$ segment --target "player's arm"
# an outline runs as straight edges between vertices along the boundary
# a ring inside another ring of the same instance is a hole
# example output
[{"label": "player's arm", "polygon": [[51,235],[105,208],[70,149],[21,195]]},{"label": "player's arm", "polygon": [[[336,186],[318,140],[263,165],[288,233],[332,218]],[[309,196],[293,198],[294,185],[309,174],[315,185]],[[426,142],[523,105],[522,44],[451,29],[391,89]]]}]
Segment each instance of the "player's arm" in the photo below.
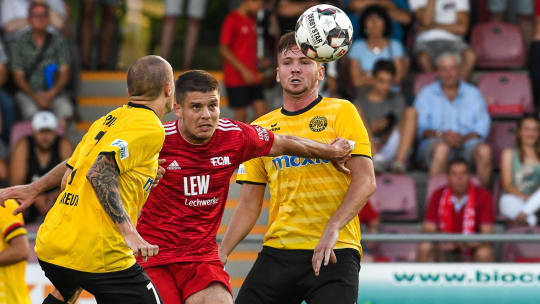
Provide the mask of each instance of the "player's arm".
[{"label": "player's arm", "polygon": [[234,249],[249,233],[256,223],[261,211],[264,197],[265,188],[265,184],[243,183],[241,189],[239,201],[237,206],[230,221],[219,249],[219,257],[223,264],[225,264],[228,256]]},{"label": "player's arm", "polygon": [[364,206],[371,195],[375,192],[376,186],[373,164],[371,158],[357,156],[350,159],[347,164],[351,171],[351,175],[352,179],[343,201],[340,206],[330,218],[321,237],[321,238],[314,251],[312,262],[313,268],[316,276],[318,277],[322,261],[326,267],[331,259],[334,264],[337,260],[333,251],[333,248],[337,240],[339,231],[356,216]]},{"label": "player's arm", "polygon": [[348,158],[352,150],[352,147],[346,139],[340,138],[336,139],[332,144],[325,144],[308,139],[292,135],[282,135],[274,134],[274,140],[268,156],[293,155],[308,158],[320,158],[329,160],[333,162],[337,169],[345,173],[349,173],[347,168],[345,168],[344,163]]},{"label": "player's arm", "polygon": [[60,185],[65,172],[68,170],[67,163],[67,159],[56,166],[50,171],[48,173],[37,180],[29,184],[10,187],[0,191],[0,205],[5,208],[4,201],[8,199],[13,199],[17,200],[20,206],[14,210],[14,214],[17,214],[29,207],[38,195],[46,191],[54,188]]},{"label": "player's arm", "polygon": [[22,235],[17,236],[8,241],[9,246],[0,252],[0,267],[14,264],[28,259],[30,252],[30,247],[26,235],[22,233]]},{"label": "player's arm", "polygon": [[114,152],[101,152],[94,163],[87,173],[86,177],[93,188],[100,203],[107,214],[116,226],[123,236],[128,246],[132,249],[135,256],[142,255],[144,262],[149,257],[153,256],[158,254],[158,247],[148,243],[138,234],[125,209],[120,196],[119,176],[120,172],[116,162]]}]

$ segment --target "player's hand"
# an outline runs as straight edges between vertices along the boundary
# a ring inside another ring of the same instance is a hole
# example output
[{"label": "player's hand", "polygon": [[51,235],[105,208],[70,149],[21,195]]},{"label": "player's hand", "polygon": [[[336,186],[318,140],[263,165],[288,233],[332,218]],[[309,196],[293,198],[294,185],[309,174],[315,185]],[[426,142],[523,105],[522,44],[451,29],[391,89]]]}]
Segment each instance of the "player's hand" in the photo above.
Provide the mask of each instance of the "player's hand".
[{"label": "player's hand", "polygon": [[131,233],[124,237],[127,244],[133,252],[134,256],[138,258],[139,254],[142,258],[143,262],[147,261],[148,257],[156,256],[158,254],[159,248],[157,245],[152,245],[147,242],[136,232]]},{"label": "player's hand", "polygon": [[346,166],[346,162],[351,158],[350,154],[352,151],[352,147],[348,140],[341,138],[337,138],[332,141],[330,145],[331,145],[335,148],[334,157],[330,159],[333,164],[337,170],[346,174],[350,174],[350,170]]},{"label": "player's hand", "polygon": [[27,184],[25,185],[19,185],[6,188],[0,191],[0,206],[5,207],[5,201],[9,199],[15,199],[20,205],[14,210],[13,214],[16,215],[31,206],[39,193],[37,192],[35,187],[31,186],[31,184]]},{"label": "player's hand", "polygon": [[165,159],[158,159],[158,168],[157,172],[152,188],[155,188],[163,177],[166,171],[165,167],[161,166],[163,165],[167,162],[166,161]]},{"label": "player's hand", "polygon": [[321,265],[328,266],[329,262],[333,263],[337,263],[337,259],[333,250],[338,237],[338,230],[326,228],[319,242],[315,248],[314,253],[312,259],[312,265],[315,275],[319,276]]}]

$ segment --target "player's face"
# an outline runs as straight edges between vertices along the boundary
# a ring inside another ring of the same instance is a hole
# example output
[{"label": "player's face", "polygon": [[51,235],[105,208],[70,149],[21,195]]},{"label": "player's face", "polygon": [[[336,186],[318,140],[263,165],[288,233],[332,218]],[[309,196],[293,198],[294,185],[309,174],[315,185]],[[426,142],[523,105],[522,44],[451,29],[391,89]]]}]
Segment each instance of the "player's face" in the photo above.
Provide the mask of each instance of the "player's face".
[{"label": "player's face", "polygon": [[465,164],[461,163],[453,164],[449,171],[448,180],[449,178],[449,183],[451,187],[452,191],[458,194],[465,194],[467,191],[470,178],[470,175]]},{"label": "player's face", "polygon": [[279,54],[276,80],[280,83],[285,93],[286,93],[292,96],[299,97],[309,93],[318,87],[318,81],[324,80],[324,69],[321,64],[307,57],[300,51],[298,47],[295,46],[290,49],[285,50]]},{"label": "player's face", "polygon": [[219,103],[219,92],[217,90],[209,92],[188,92],[184,99],[184,105],[175,104],[175,112],[181,121],[181,130],[183,135],[188,137],[189,140],[194,143],[205,143],[210,140],[217,126],[220,114]]}]

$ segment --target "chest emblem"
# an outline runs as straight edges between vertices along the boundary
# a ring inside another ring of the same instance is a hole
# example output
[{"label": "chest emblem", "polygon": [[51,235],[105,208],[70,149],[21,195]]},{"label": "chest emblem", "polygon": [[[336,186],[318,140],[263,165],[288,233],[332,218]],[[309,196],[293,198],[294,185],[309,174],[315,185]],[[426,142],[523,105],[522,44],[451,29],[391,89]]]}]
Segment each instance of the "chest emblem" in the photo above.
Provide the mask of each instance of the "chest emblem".
[{"label": "chest emblem", "polygon": [[327,118],[323,116],[315,116],[310,122],[309,124],[310,128],[313,132],[320,132],[327,128],[328,121],[327,123]]}]

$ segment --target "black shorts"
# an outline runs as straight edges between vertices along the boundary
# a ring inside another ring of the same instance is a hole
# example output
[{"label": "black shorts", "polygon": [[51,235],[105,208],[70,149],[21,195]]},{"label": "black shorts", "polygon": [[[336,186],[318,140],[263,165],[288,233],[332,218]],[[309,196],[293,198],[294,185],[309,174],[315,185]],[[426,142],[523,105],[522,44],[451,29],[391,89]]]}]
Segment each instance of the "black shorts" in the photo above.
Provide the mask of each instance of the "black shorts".
[{"label": "black shorts", "polygon": [[65,299],[71,299],[77,290],[81,288],[93,294],[98,304],[128,303],[147,304],[158,304],[163,303],[157,290],[141,266],[136,263],[131,267],[121,271],[105,273],[91,273],[78,271],[55,265],[39,260],[39,263],[46,276]]},{"label": "black shorts", "polygon": [[351,304],[356,303],[358,296],[358,288],[360,265],[360,256],[357,250],[351,249],[334,249],[338,263],[322,266],[319,277],[315,276],[312,267],[313,250],[283,250],[264,246],[243,284],[236,299],[235,304],[299,304],[304,300],[309,304]]},{"label": "black shorts", "polygon": [[232,108],[243,108],[248,106],[252,104],[256,100],[264,100],[262,85],[250,85],[252,86],[230,87],[226,88],[227,92],[227,96],[229,101],[229,106]]}]

